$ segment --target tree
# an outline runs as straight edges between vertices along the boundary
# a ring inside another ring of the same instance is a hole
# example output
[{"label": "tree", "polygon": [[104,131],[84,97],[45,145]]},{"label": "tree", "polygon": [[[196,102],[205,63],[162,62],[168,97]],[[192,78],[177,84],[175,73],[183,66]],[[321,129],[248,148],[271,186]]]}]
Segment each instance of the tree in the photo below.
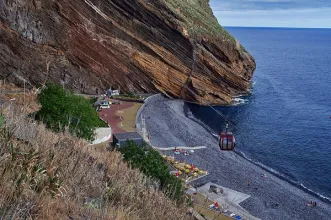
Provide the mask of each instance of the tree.
[{"label": "tree", "polygon": [[41,92],[38,97],[39,101],[42,106],[40,110],[36,113],[36,119],[44,122],[48,128],[58,132],[64,131],[67,126],[70,132],[78,137],[84,138],[88,140],[94,140],[94,132],[96,127],[106,126],[104,122],[100,120],[95,109],[91,105],[90,101],[82,97],[76,95],[72,93],[65,91],[61,86],[54,84],[48,84]]},{"label": "tree", "polygon": [[183,187],[181,181],[177,178],[170,174],[169,168],[167,164],[160,154],[155,150],[149,147],[145,146],[138,146],[132,141],[127,141],[125,145],[121,148],[121,152],[123,155],[124,161],[128,162],[133,168],[137,168],[147,176],[160,182],[160,187],[169,197],[178,201],[184,199],[183,194]]}]

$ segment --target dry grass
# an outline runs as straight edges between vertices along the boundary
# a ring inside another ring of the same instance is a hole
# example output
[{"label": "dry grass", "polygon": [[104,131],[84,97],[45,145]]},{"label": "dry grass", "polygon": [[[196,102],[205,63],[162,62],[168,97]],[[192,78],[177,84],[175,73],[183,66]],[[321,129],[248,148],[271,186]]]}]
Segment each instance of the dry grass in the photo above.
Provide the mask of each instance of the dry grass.
[{"label": "dry grass", "polygon": [[[18,87],[11,83],[7,82],[4,86],[2,82],[0,85],[0,98],[1,100],[6,102],[7,103],[13,103],[13,105],[17,108],[25,109],[25,113],[29,114],[35,112],[39,110],[41,106],[39,104],[37,100],[37,92],[35,89],[31,90],[26,90],[25,95],[23,91],[23,89]],[[17,91],[17,93],[11,93],[7,91]]]},{"label": "dry grass", "polygon": [[0,129],[0,219],[185,219],[190,218],[186,215],[187,207],[177,205],[160,191],[152,187],[151,181],[138,171],[130,168],[127,164],[123,162],[121,154],[117,152],[109,152],[103,146],[87,147],[86,142],[66,134],[56,134],[46,129],[45,126],[25,117],[19,108],[15,108],[13,112],[8,108],[4,108],[3,113],[6,117],[6,127]]}]

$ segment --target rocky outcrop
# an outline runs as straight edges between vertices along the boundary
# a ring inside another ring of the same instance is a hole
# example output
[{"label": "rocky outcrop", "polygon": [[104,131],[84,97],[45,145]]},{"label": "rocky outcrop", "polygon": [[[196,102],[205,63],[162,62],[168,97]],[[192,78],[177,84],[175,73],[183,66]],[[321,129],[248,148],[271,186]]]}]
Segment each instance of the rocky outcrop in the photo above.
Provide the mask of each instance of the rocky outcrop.
[{"label": "rocky outcrop", "polygon": [[208,0],[187,1],[167,0],[61,0],[0,0],[0,73],[1,77],[20,85],[39,86],[48,81],[62,83],[66,88],[85,93],[95,93],[110,87],[119,87],[122,92],[162,92],[170,96],[204,104],[210,103],[217,104],[230,104],[233,96],[248,93],[251,80],[255,67],[255,61],[243,47],[223,29],[218,24],[208,4]]}]

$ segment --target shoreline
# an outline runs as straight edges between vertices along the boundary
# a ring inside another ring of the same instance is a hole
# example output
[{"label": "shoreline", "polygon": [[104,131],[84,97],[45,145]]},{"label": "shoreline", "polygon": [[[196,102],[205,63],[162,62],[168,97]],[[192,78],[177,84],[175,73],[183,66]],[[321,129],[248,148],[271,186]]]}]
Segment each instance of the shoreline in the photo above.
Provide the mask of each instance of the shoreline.
[{"label": "shoreline", "polygon": [[[253,215],[262,219],[328,219],[331,215],[330,205],[316,198],[310,194],[271,173],[263,169],[242,156],[232,152],[221,152],[217,145],[217,139],[207,131],[205,127],[188,117],[185,111],[185,102],[178,100],[169,100],[159,95],[150,98],[141,108],[137,117],[137,124],[140,123],[140,114],[144,114],[146,121],[146,128],[151,138],[151,145],[159,147],[190,146],[207,146],[208,149],[200,150],[185,158],[186,162],[193,163],[202,168],[209,170],[210,176],[199,180],[195,184],[196,186],[211,182],[252,196],[241,204],[239,204]],[[308,201],[317,201],[318,206],[314,208],[305,206]],[[260,176],[267,173],[267,179]],[[252,182],[251,186],[247,185],[248,180]]]},{"label": "shoreline", "polygon": [[[303,184],[304,183],[297,182],[269,167],[257,161],[255,161],[249,157],[245,155],[245,153],[241,151],[239,151],[235,149],[234,152],[235,153],[239,156],[264,170],[281,179],[289,183],[295,187],[298,188],[307,193],[326,203],[331,205],[331,200],[330,198],[323,195],[310,189]],[[194,117],[194,116],[190,111],[189,107],[186,106],[186,103],[184,106],[184,112],[186,116],[190,119],[194,121],[206,129],[208,132],[213,133],[214,131],[200,120]],[[218,141],[217,137],[214,139]]]}]

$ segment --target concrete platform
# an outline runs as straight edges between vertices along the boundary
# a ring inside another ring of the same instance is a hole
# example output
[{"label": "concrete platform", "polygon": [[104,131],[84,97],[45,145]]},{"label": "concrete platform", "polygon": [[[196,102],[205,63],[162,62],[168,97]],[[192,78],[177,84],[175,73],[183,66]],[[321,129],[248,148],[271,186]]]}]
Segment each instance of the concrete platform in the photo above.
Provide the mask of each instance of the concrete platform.
[{"label": "concrete platform", "polygon": [[[253,216],[247,211],[239,205],[240,203],[244,201],[250,197],[251,196],[237,191],[226,188],[216,184],[210,183],[208,183],[203,186],[198,188],[197,187],[197,192],[200,193],[206,197],[210,200],[214,202],[218,202],[224,209],[229,211],[237,215],[239,215],[245,219],[255,220],[259,220],[260,219]],[[209,192],[210,186],[210,185],[214,185],[218,187],[219,188],[223,189],[223,193],[219,193],[217,194],[213,192]]]},{"label": "concrete platform", "polygon": [[162,147],[164,148],[152,146],[155,149],[161,151],[172,151],[176,149],[177,150],[192,150],[207,149],[207,147],[205,146],[197,146],[187,147],[183,146],[173,147]]}]

